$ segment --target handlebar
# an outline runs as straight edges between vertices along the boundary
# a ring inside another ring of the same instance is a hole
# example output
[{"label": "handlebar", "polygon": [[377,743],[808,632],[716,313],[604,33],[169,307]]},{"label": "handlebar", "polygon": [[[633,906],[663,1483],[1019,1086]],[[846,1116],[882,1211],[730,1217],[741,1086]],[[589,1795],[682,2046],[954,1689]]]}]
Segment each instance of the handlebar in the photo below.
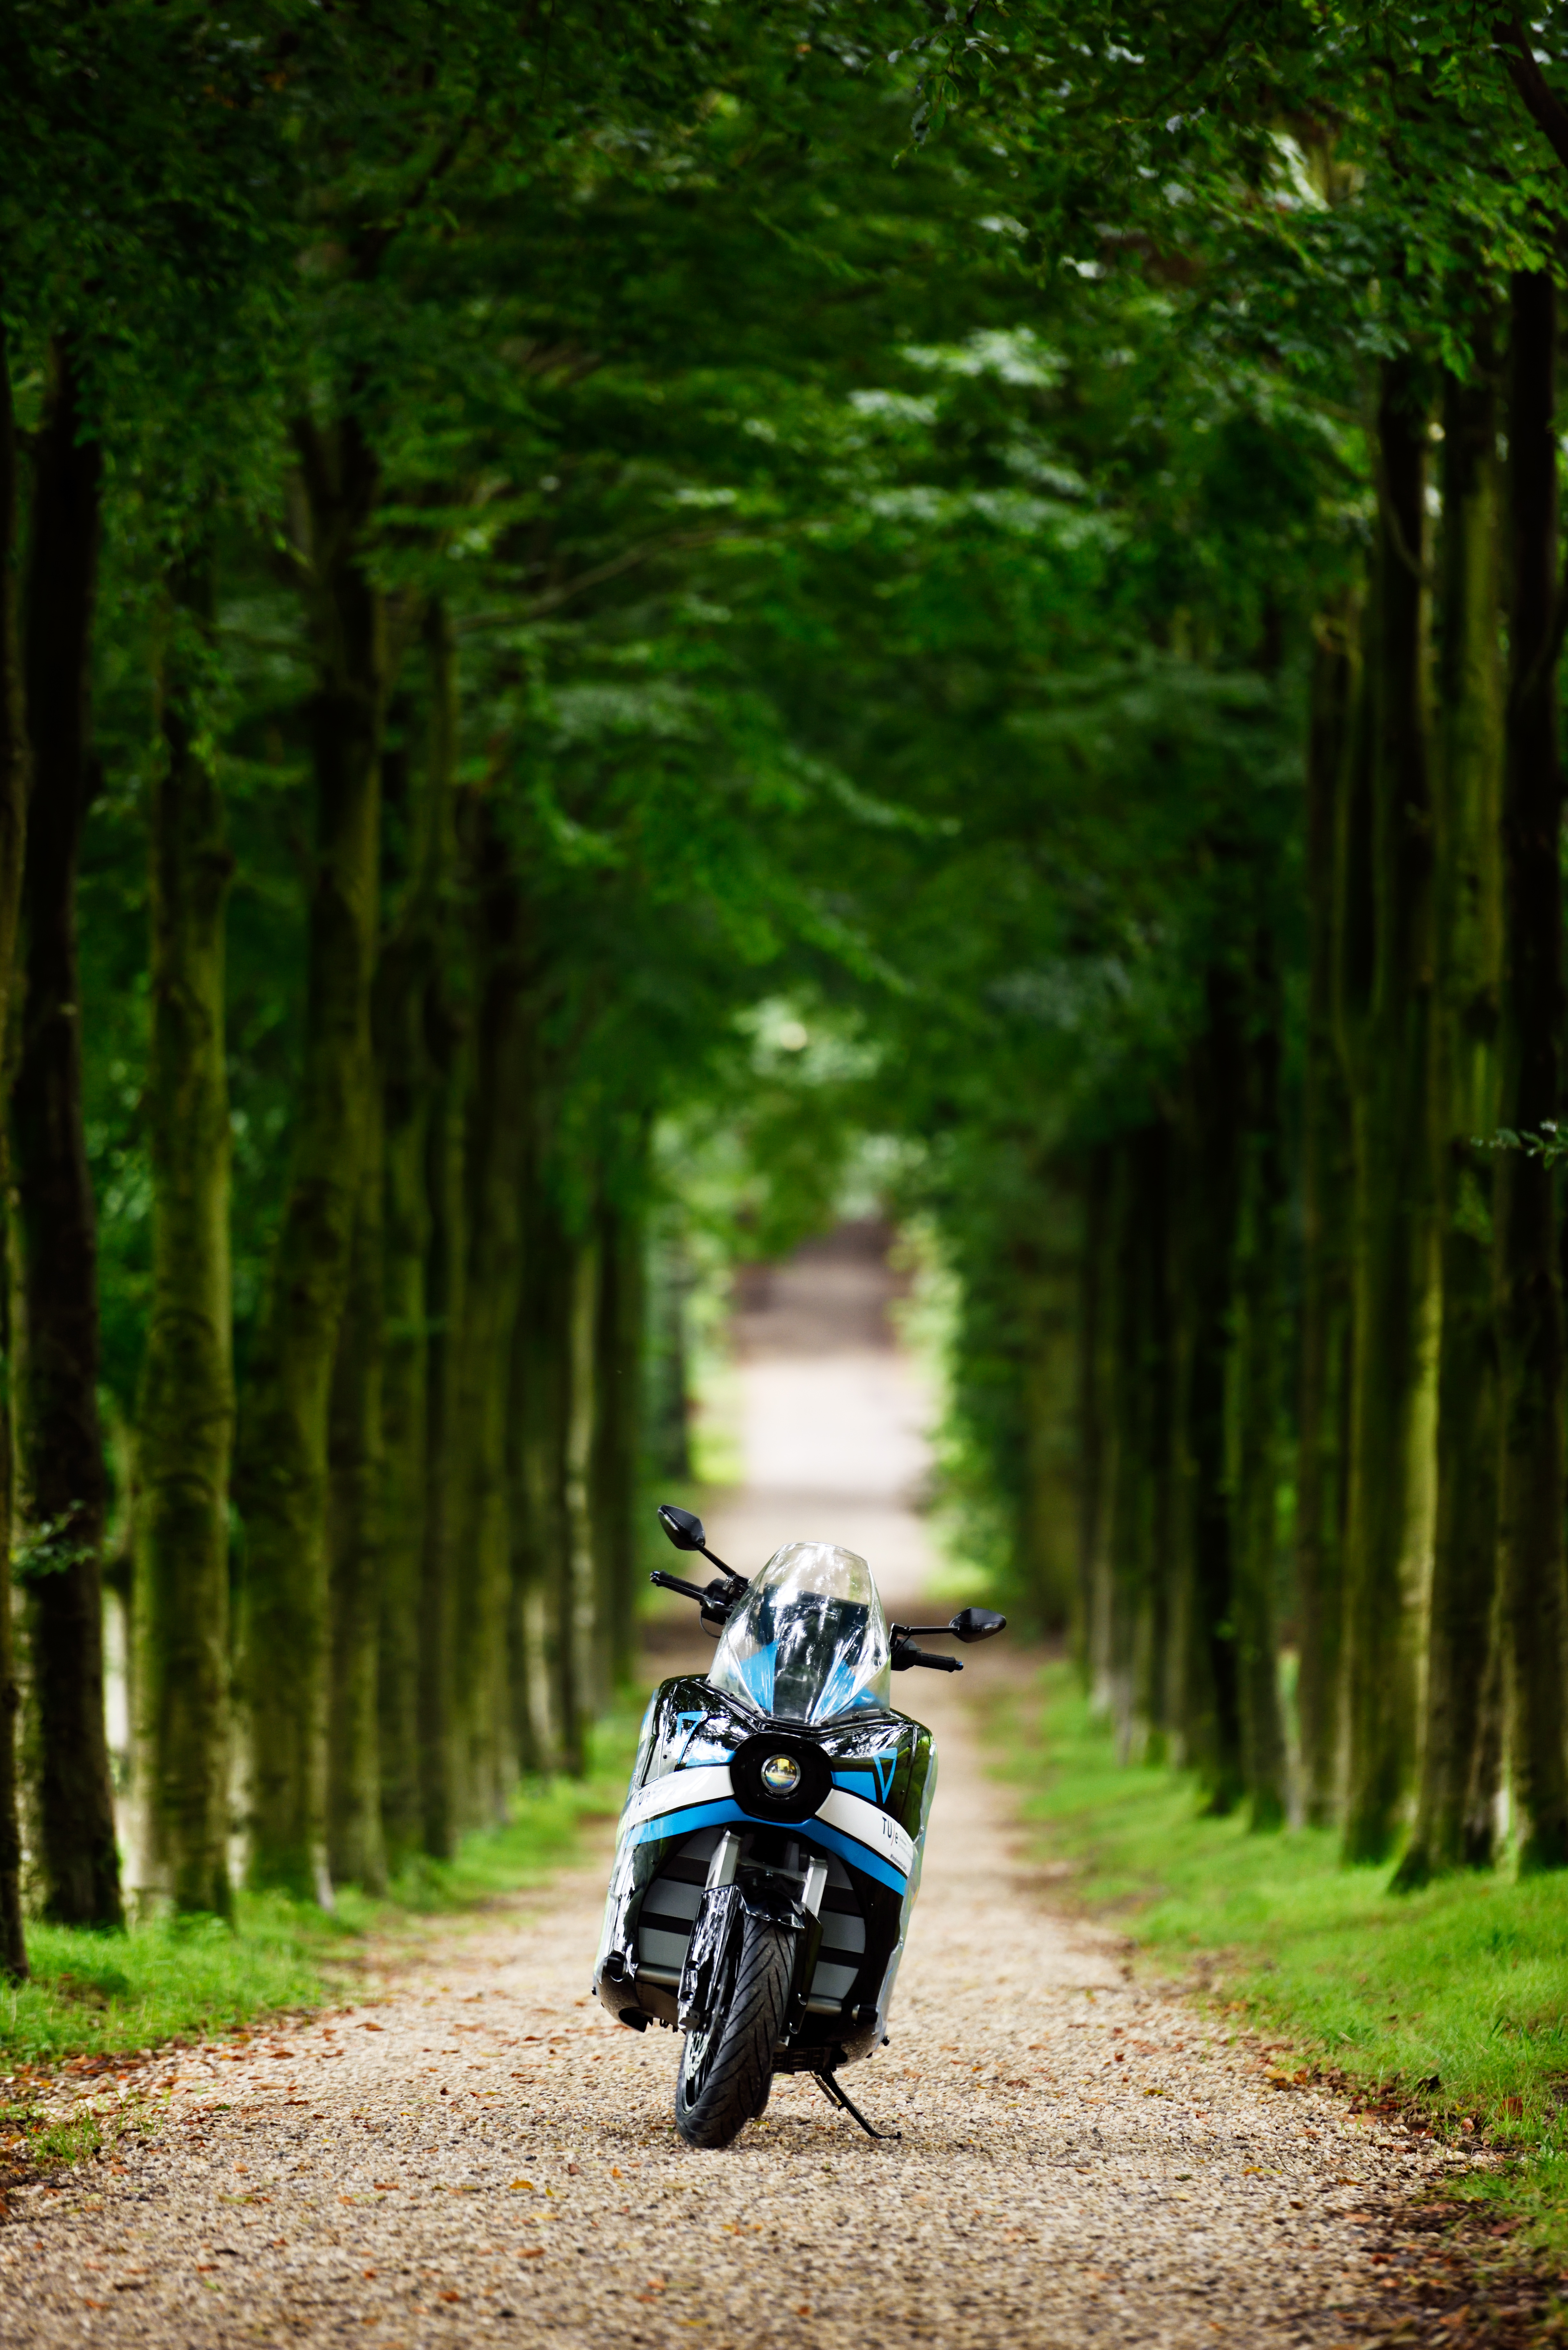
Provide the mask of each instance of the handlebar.
[{"label": "handlebar", "polygon": [[706,1591],[661,1569],[650,1570],[649,1580],[651,1584],[670,1589],[699,1602],[706,1602],[708,1596]]},{"label": "handlebar", "polygon": [[907,1638],[895,1642],[890,1659],[891,1670],[901,1670],[916,1666],[952,1672],[963,1670],[961,1660],[916,1648]]},{"label": "handlebar", "polygon": [[711,1627],[722,1627],[727,1621],[736,1592],[716,1581],[704,1590],[660,1568],[649,1572],[649,1583],[671,1590],[698,1603],[702,1620]]}]

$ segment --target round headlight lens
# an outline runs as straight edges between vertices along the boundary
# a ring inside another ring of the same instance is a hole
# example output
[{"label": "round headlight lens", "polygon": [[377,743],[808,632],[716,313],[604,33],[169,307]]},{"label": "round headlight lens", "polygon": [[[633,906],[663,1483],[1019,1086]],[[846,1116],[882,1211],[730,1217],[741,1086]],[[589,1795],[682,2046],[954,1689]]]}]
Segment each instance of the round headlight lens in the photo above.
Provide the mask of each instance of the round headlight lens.
[{"label": "round headlight lens", "polygon": [[787,1754],[776,1754],[763,1762],[760,1773],[763,1785],[768,1794],[781,1799],[791,1797],[799,1787],[802,1776],[801,1765],[794,1757]]}]

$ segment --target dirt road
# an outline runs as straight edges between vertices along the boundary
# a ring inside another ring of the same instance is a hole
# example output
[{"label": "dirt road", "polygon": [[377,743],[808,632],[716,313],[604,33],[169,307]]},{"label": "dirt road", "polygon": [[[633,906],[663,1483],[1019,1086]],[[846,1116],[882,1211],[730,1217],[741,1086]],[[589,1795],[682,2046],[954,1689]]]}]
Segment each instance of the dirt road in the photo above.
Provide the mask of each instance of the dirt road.
[{"label": "dirt road", "polygon": [[[1022,1668],[990,1649],[961,1677],[912,1676],[898,1694],[937,1728],[942,1768],[919,1904],[892,2020],[892,2044],[846,2083],[894,2143],[870,2144],[804,2079],[780,2082],[766,2117],[726,2153],[691,2153],[671,2126],[674,2035],[619,2030],[587,1997],[608,1856],[443,1945],[384,2002],[234,2049],[190,2052],[153,2074],[169,2093],[168,2117],[146,2148],[17,2199],[0,2241],[0,2340],[8,2345],[368,2343],[389,2350],[484,2341],[583,2345],[1317,2345],[1366,2340],[1386,2297],[1368,2260],[1366,2215],[1429,2177],[1439,2157],[1399,2135],[1363,2130],[1324,2093],[1269,2091],[1247,2053],[1228,2049],[1194,2009],[1129,1989],[1114,1947],[1048,1914],[1012,1856],[1002,1796],[981,1771],[971,1723],[989,1679]],[[865,1548],[899,1594],[919,1587],[923,1537],[902,1495],[921,1467],[919,1391],[881,1336],[874,1269],[830,1253],[802,1266],[745,1325],[750,1488],[711,1534],[721,1553],[751,1562],[784,1536],[826,1534]]]}]

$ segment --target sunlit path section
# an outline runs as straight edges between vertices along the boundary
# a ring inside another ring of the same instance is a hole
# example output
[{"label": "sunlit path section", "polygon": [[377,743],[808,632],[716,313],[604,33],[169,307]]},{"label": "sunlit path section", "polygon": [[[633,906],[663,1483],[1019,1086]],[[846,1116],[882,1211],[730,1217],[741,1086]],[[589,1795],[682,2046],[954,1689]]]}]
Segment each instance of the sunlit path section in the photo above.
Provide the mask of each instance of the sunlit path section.
[{"label": "sunlit path section", "polygon": [[748,1573],[784,1541],[826,1539],[868,1559],[890,1615],[912,1609],[932,1565],[929,1536],[918,1512],[929,1477],[929,1430],[937,1398],[918,1363],[897,1343],[892,1309],[899,1284],[887,1262],[885,1230],[870,1222],[846,1226],[781,1266],[763,1269],[744,1288],[735,1322],[743,1486],[711,1513],[709,1534],[715,1551]]}]

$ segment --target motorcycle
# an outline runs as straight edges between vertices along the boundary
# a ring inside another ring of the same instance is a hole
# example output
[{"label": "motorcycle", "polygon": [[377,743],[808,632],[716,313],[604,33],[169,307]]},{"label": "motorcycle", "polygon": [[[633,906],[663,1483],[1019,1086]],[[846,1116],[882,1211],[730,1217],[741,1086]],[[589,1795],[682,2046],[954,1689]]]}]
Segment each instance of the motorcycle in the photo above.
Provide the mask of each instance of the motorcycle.
[{"label": "motorcycle", "polygon": [[872,2137],[880,2137],[836,2077],[886,2042],[888,2010],[919,1885],[937,1763],[930,1731],[889,1705],[890,1675],[916,1667],[959,1671],[961,1660],[919,1648],[917,1639],[949,1635],[968,1645],[1004,1630],[1003,1616],[971,1606],[940,1627],[888,1624],[867,1562],[831,1543],[787,1543],[751,1578],[714,1556],[694,1513],[665,1504],[657,1513],[670,1543],[719,1571],[704,1586],[656,1569],[649,1579],[694,1601],[719,1646],[709,1673],[666,1679],[649,1700],[621,1820],[592,1989],[612,2017],[639,2032],[654,2022],[684,2034],[674,2096],[677,2129],[695,2147],[723,2147],[764,2110],[775,2074],[805,2073]]}]

